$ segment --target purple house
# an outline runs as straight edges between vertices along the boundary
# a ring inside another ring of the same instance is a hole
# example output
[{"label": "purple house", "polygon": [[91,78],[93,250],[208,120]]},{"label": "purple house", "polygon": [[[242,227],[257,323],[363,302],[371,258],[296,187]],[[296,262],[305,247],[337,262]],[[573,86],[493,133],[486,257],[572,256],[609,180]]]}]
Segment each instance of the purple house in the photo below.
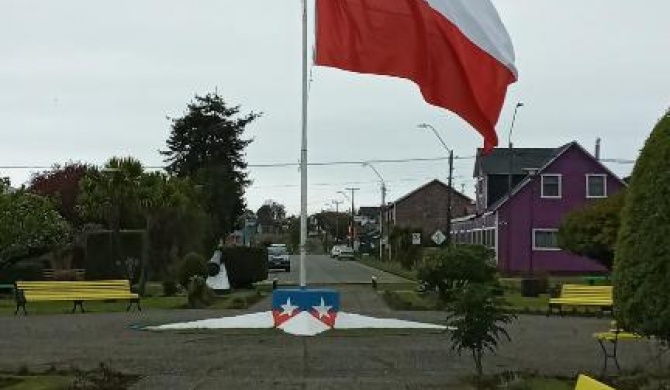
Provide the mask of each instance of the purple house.
[{"label": "purple house", "polygon": [[521,274],[533,272],[576,273],[605,272],[605,268],[592,259],[573,255],[557,247],[557,231],[565,215],[574,210],[597,199],[607,197],[621,190],[626,184],[575,141],[559,148],[529,149],[518,148],[510,149],[499,148],[485,156],[478,155],[475,165],[475,176],[477,180],[477,214],[457,219],[452,222],[452,237],[454,242],[483,244],[495,250],[499,270],[506,274]]}]

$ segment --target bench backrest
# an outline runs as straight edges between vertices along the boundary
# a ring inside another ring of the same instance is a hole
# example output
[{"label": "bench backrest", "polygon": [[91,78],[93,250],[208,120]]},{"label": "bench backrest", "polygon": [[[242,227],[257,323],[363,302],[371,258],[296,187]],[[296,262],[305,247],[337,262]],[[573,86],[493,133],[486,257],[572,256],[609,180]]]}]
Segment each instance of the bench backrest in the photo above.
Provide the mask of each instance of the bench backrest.
[{"label": "bench backrest", "polygon": [[103,297],[117,294],[121,295],[130,293],[130,284],[128,280],[108,280],[106,281],[16,281],[16,288],[22,291],[27,300],[47,296],[80,296],[93,297],[98,296]]},{"label": "bench backrest", "polygon": [[595,380],[585,375],[580,375],[576,385],[575,390],[615,390],[615,389],[602,383]]},{"label": "bench backrest", "polygon": [[83,281],[85,278],[85,269],[44,269],[42,273],[44,279],[58,281],[58,280],[67,281]]},{"label": "bench backrest", "polygon": [[608,300],[613,300],[613,286],[597,286],[581,285],[567,284],[562,286],[561,293],[561,298],[590,298]]}]

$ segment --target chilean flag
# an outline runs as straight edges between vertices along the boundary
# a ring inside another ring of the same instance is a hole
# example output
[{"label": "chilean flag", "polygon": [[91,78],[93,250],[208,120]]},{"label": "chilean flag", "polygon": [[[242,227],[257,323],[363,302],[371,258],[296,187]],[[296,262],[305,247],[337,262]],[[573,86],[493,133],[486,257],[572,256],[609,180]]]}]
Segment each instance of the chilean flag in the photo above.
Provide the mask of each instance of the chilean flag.
[{"label": "chilean flag", "polygon": [[428,103],[453,111],[473,126],[484,138],[484,150],[490,150],[499,143],[494,127],[498,121],[508,86],[517,80],[514,50],[509,36],[490,0],[317,0],[317,25],[316,64],[355,72],[399,77],[414,81],[419,87],[424,98]]}]

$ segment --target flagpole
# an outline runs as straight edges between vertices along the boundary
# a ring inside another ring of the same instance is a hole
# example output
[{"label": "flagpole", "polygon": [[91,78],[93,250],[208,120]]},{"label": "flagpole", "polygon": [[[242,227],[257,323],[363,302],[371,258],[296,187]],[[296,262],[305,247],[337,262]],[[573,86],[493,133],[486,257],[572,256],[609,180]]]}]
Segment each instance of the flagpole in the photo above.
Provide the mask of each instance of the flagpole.
[{"label": "flagpole", "polygon": [[305,267],[306,255],[307,227],[307,125],[308,93],[308,8],[307,0],[302,0],[302,8],[303,15],[302,22],[302,48],[303,52],[302,71],[302,131],[301,154],[301,213],[300,236],[300,287],[306,287],[306,271]]}]

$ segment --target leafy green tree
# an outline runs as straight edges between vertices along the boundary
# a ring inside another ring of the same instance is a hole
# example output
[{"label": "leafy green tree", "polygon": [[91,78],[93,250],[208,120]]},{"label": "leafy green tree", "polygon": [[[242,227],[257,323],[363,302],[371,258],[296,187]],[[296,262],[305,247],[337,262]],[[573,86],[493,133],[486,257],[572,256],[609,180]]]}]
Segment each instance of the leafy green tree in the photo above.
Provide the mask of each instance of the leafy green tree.
[{"label": "leafy green tree", "polygon": [[624,207],[621,216],[621,226],[616,247],[617,249],[614,264],[614,292],[615,314],[619,323],[628,330],[670,341],[670,110],[658,122],[644,146],[634,168]]},{"label": "leafy green tree", "polygon": [[149,173],[142,176],[140,189],[143,214],[145,215],[150,244],[149,266],[152,272],[162,277],[174,277],[174,275],[167,275],[171,266],[186,253],[200,249],[209,227],[207,217],[200,200],[201,196],[198,188],[189,178],[172,177],[162,173]]},{"label": "leafy green tree", "polygon": [[68,224],[53,207],[52,203],[46,198],[21,191],[9,194],[0,194],[0,268],[4,268],[25,258],[44,254],[66,246],[70,241],[71,230]]},{"label": "leafy green tree", "polygon": [[596,201],[567,215],[559,229],[558,236],[558,242],[560,247],[574,254],[591,258],[596,260],[607,268],[611,270],[614,257],[615,249],[620,223],[620,216],[625,200],[625,193],[623,191],[608,198]]},{"label": "leafy green tree", "polygon": [[315,215],[321,227],[326,230],[331,237],[338,238],[345,237],[347,234],[347,230],[350,223],[350,215],[343,213],[338,213],[329,211],[327,212],[322,212]]},{"label": "leafy green tree", "polygon": [[58,165],[54,165],[52,169],[38,173],[33,175],[28,186],[28,191],[41,196],[45,196],[51,198],[55,203],[59,212],[68,222],[74,226],[80,226],[82,222],[80,214],[77,210],[77,199],[81,191],[80,182],[86,174],[93,167],[81,163],[71,162],[62,166]]},{"label": "leafy green tree", "polygon": [[7,177],[0,177],[0,194],[3,194],[9,190],[11,183],[10,184],[10,179]]},{"label": "leafy green tree", "polygon": [[422,255],[422,247],[419,245],[414,245],[412,241],[412,233],[420,233],[422,238],[424,236],[421,229],[416,228],[398,227],[394,227],[389,234],[389,241],[392,248],[393,259],[400,262],[404,269],[413,269]]},{"label": "leafy green tree", "polygon": [[172,119],[172,130],[167,142],[167,150],[161,152],[166,158],[168,172],[181,177],[191,177],[203,186],[207,211],[213,218],[215,233],[219,238],[232,231],[238,218],[245,211],[244,192],[249,183],[244,150],[252,140],[242,138],[245,128],[261,115],[253,112],[242,116],[240,106],[229,106],[220,95],[211,93],[204,96],[195,96],[195,100],[188,105],[184,116]]},{"label": "leafy green tree", "polygon": [[103,222],[112,232],[112,253],[114,261],[120,264],[125,263],[126,257],[123,251],[120,232],[122,228],[138,228],[143,226],[141,181],[144,173],[142,165],[139,161],[130,157],[122,158],[112,157],[101,170],[94,169],[89,171],[81,182],[81,194],[78,199],[78,206],[82,216],[87,221]]},{"label": "leafy green tree", "polygon": [[507,331],[504,326],[513,322],[516,316],[504,312],[502,299],[497,297],[492,286],[485,284],[472,283],[460,290],[448,304],[448,310],[447,325],[454,328],[451,334],[452,348],[460,354],[465,350],[469,350],[475,364],[477,374],[480,378],[483,374],[483,356],[487,351],[495,353],[501,341],[505,340],[511,340]]},{"label": "leafy green tree", "polygon": [[256,215],[259,223],[265,226],[279,226],[283,222],[286,217],[286,213],[285,206],[277,202],[269,200],[257,210]]}]

